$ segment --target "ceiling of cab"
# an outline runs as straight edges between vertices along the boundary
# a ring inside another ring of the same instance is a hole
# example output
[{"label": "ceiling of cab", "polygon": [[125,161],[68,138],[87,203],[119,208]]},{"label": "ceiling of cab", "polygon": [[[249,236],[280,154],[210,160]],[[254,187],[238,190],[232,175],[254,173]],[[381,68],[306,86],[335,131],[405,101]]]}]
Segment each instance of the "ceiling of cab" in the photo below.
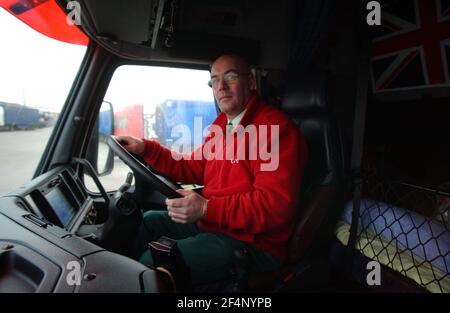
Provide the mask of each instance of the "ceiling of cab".
[{"label": "ceiling of cab", "polygon": [[289,0],[267,1],[251,0],[96,0],[84,0],[84,9],[88,11],[94,29],[90,29],[97,36],[104,36],[114,40],[144,47],[157,51],[172,59],[186,59],[209,60],[216,55],[225,52],[239,52],[249,57],[253,63],[275,68],[284,67],[288,52],[288,46],[292,28],[291,22],[293,1]]},{"label": "ceiling of cab", "polygon": [[149,40],[151,26],[150,22],[152,17],[152,11],[158,1],[144,0],[85,0],[84,2],[89,12],[96,29],[98,35],[110,36],[115,39],[126,41],[132,43],[141,43]]}]

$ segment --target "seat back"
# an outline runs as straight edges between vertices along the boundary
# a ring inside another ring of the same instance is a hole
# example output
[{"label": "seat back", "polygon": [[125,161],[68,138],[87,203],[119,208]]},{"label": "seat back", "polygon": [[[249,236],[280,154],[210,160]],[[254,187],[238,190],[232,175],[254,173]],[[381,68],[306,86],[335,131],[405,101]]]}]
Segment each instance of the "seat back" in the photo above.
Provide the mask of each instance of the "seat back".
[{"label": "seat back", "polygon": [[313,243],[318,243],[332,233],[332,222],[336,220],[339,207],[342,207],[343,175],[344,170],[342,141],[334,115],[330,109],[327,97],[326,82],[323,74],[304,75],[305,79],[297,83],[297,87],[291,87],[285,94],[281,107],[299,127],[306,140],[308,148],[308,161],[306,165],[301,189],[301,200],[297,217],[297,222],[295,230],[289,242],[288,259],[290,263],[297,263]]}]

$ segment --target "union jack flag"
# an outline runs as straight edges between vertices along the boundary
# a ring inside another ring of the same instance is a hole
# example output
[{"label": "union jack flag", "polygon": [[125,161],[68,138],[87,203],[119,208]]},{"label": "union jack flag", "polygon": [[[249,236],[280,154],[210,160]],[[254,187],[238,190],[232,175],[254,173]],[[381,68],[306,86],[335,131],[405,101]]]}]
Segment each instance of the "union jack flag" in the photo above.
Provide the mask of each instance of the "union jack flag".
[{"label": "union jack flag", "polygon": [[387,91],[393,91],[442,86],[450,86],[450,0],[390,0],[382,2],[381,16],[382,26],[377,27],[377,33],[372,44],[371,70],[373,91],[377,93]]}]

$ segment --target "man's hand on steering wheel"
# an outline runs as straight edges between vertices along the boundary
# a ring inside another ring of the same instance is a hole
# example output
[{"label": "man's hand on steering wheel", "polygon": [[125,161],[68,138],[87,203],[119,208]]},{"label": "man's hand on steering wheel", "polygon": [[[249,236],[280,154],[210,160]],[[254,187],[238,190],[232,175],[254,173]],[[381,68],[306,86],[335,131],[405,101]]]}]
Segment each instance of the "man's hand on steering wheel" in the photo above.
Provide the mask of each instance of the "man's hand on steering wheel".
[{"label": "man's hand on steering wheel", "polygon": [[145,146],[144,142],[142,139],[131,136],[117,136],[117,138],[120,142],[121,145],[128,151],[135,154],[140,155],[144,152]]},{"label": "man's hand on steering wheel", "polygon": [[130,136],[115,136],[111,135],[107,140],[107,144],[116,155],[127,165],[128,165],[135,175],[136,182],[136,186],[144,186],[141,184],[148,184],[150,188],[158,191],[169,198],[179,198],[183,196],[175,191],[181,187],[176,183],[172,182],[169,178],[163,176],[149,166],[141,156],[144,152],[145,148],[145,143],[143,140]]},{"label": "man's hand on steering wheel", "polygon": [[[185,224],[186,223],[192,223],[205,216],[208,200],[194,191],[190,190],[177,189],[176,192],[182,198],[172,199],[166,199],[166,203],[169,215],[174,222]],[[144,152],[145,144],[143,140],[132,136],[116,136],[117,140],[123,148],[129,152],[140,155]]]}]

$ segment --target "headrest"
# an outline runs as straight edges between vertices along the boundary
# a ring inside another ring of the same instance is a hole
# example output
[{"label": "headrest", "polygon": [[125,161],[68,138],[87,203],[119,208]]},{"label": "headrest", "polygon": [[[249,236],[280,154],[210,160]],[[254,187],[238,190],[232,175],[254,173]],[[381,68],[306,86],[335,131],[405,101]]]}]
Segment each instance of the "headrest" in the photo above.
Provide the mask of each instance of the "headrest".
[{"label": "headrest", "polygon": [[327,92],[326,88],[325,77],[323,73],[315,73],[311,74],[304,74],[300,80],[290,85],[286,89],[281,106],[282,110],[287,113],[301,112],[304,113],[318,113],[327,112]]}]

